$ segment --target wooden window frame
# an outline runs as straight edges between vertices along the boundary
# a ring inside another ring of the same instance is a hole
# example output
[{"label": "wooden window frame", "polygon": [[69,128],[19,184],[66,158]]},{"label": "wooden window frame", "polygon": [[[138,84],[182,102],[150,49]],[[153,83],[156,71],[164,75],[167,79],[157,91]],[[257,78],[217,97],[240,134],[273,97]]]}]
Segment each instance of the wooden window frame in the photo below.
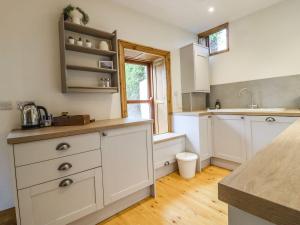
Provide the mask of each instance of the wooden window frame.
[{"label": "wooden window frame", "polygon": [[118,40],[118,49],[119,63],[120,83],[120,87],[121,109],[121,114],[122,118],[124,118],[128,117],[127,104],[126,84],[125,69],[125,65],[126,61],[125,56],[125,49],[128,49],[135,50],[143,52],[160,56],[164,58],[166,70],[167,94],[167,98],[168,120],[168,132],[172,132],[172,114],[173,110],[172,103],[172,98],[171,75],[171,71],[170,52],[168,51],[158,49],[147,46],[141,45],[123,40]]},{"label": "wooden window frame", "polygon": [[[206,39],[206,45],[209,49],[209,55],[211,56],[227,52],[230,50],[229,47],[229,23],[225,23],[225,24],[220,25],[209,30],[198,34],[198,42],[199,40],[199,39],[204,38]],[[227,30],[227,49],[220,51],[212,53],[210,51],[209,41],[209,37],[210,35],[218,32],[222,30],[225,29]]]}]

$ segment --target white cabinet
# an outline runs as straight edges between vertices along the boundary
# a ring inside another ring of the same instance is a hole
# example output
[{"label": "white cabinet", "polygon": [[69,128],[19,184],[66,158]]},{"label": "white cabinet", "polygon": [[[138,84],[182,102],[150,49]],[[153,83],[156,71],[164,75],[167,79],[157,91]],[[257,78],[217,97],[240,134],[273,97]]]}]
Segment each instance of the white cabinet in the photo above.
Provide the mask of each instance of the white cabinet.
[{"label": "white cabinet", "polygon": [[153,168],[152,132],[151,124],[147,125],[109,130],[103,132],[102,135],[101,147],[102,153],[103,176],[104,194],[104,204],[107,205],[146,187],[154,183]]},{"label": "white cabinet", "polygon": [[18,191],[20,215],[22,225],[64,225],[89,214],[99,209],[103,208],[103,192],[102,183],[101,168],[97,168],[95,169],[80,173],[60,179],[52,181],[24,189]]},{"label": "white cabinet", "polygon": [[194,43],[180,49],[181,76],[182,93],[201,92],[210,92],[210,85],[209,66],[208,57],[209,53],[208,49],[204,47]]},{"label": "white cabinet", "polygon": [[246,135],[245,126],[245,119],[243,116],[219,115],[215,115],[213,118],[213,155],[214,157],[223,159],[239,163],[241,163],[245,161],[247,157],[246,151],[245,140],[245,133]]},{"label": "white cabinet", "polygon": [[185,151],[185,136],[179,136],[177,138],[158,143],[154,143],[154,163],[155,169],[158,169],[176,162],[176,154]]},{"label": "white cabinet", "polygon": [[298,117],[283,117],[263,116],[252,116],[247,118],[247,145],[249,154],[249,158],[254,156],[257,152],[261,150],[269,144],[282,132],[290,125],[298,119]]},{"label": "white cabinet", "polygon": [[197,165],[197,170],[200,171],[202,167],[201,162],[208,159],[212,156],[211,135],[211,116],[202,116],[194,115],[196,116],[183,115],[177,114],[179,115],[174,115],[174,121],[173,126],[174,132],[182,133],[186,134],[186,150],[198,154],[199,158]]},{"label": "white cabinet", "polygon": [[[10,156],[13,167],[14,185],[16,199],[15,203],[18,225],[66,225],[79,219],[83,219],[94,216],[96,211],[101,215],[100,221],[125,208],[124,204],[128,206],[136,202],[144,196],[154,195],[154,175],[152,137],[152,122],[133,124],[127,123],[123,128],[119,127],[106,130],[85,134],[14,144]],[[125,197],[129,197],[119,202],[114,202]]]}]

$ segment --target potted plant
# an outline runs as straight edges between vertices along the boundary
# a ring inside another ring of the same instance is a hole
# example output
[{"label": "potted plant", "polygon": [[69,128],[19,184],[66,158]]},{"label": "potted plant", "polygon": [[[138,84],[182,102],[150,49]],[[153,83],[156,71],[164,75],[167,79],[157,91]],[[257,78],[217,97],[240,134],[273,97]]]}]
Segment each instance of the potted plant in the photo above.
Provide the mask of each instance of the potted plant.
[{"label": "potted plant", "polygon": [[69,20],[73,22],[73,23],[86,25],[89,21],[89,16],[79,7],[75,7],[71,5],[66,6],[63,11],[64,16],[64,20]]}]

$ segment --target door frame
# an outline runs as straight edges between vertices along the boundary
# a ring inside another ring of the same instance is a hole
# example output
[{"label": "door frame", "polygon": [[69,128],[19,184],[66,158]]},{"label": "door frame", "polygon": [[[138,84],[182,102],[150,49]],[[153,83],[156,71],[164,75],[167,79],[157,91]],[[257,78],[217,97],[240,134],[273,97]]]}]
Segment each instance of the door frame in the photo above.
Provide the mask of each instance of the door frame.
[{"label": "door frame", "polygon": [[120,87],[121,109],[121,114],[122,118],[128,117],[127,104],[126,86],[125,67],[125,61],[126,63],[125,54],[125,49],[128,49],[135,50],[143,52],[160,56],[164,58],[166,70],[167,93],[167,98],[168,120],[168,131],[171,132],[172,130],[172,114],[173,110],[172,103],[172,98],[171,75],[171,69],[170,52],[168,51],[158,49],[147,46],[141,45],[123,40],[118,40],[118,54],[119,60],[120,82]]}]

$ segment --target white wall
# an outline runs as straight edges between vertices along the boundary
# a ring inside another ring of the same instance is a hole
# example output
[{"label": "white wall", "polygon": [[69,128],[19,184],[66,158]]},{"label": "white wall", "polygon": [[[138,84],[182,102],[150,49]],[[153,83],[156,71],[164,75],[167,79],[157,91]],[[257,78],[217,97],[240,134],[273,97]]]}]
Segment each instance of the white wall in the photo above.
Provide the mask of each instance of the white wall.
[{"label": "white wall", "polygon": [[300,57],[300,15],[299,11],[300,7],[300,0],[286,0],[279,4],[238,20],[230,23],[230,51],[227,53],[220,54],[210,58],[212,73],[212,84],[219,84],[258,79],[282,76],[295,75],[300,74],[300,65],[299,61]]},{"label": "white wall", "polygon": [[[50,0],[46,1],[34,0],[20,1],[16,0],[1,1],[0,25],[1,29],[0,46],[0,101],[7,100],[13,101],[32,100],[47,107],[51,113],[57,114],[63,111],[67,111],[74,114],[89,113],[92,118],[101,119],[120,117],[120,99],[119,94],[62,94],[60,90],[60,73],[58,29],[58,22],[60,11],[70,2],[82,7],[90,16],[90,26],[109,31],[118,30],[119,38],[138,43],[162,49],[171,51],[171,65],[173,93],[180,96],[180,78],[179,47],[194,41],[195,35],[136,13],[104,0],[69,1],[65,0]],[[6,142],[6,136],[10,130],[19,125],[19,112],[15,109],[11,111],[0,111],[0,210],[13,206],[12,194],[10,182],[8,154],[9,148]],[[180,110],[181,104],[181,98],[174,98],[174,111]]]}]

